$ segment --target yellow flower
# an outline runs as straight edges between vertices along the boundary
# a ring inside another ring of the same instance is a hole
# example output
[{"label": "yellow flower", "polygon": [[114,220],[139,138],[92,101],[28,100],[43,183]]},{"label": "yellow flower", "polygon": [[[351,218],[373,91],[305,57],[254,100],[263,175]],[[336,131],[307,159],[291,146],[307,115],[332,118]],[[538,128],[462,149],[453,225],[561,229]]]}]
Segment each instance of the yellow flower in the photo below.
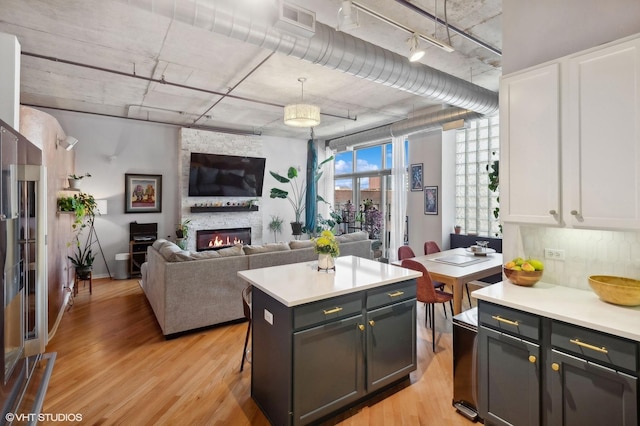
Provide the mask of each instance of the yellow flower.
[{"label": "yellow flower", "polygon": [[338,244],[335,237],[331,231],[326,230],[321,232],[320,237],[314,239],[315,251],[318,253],[329,254],[333,257],[337,257],[339,254],[339,249]]}]

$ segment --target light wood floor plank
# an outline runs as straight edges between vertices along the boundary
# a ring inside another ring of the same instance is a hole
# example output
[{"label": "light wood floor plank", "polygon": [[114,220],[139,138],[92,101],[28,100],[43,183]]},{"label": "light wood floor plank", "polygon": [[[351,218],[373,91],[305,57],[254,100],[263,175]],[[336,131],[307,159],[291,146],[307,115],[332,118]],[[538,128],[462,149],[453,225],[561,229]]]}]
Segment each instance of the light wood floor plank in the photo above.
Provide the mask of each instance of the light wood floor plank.
[{"label": "light wood floor plank", "polygon": [[[164,339],[150,307],[136,280],[95,280],[91,296],[86,288],[81,288],[71,308],[65,313],[58,330],[46,351],[58,354],[43,409],[44,413],[80,413],[83,418],[82,424],[123,425],[269,425],[268,421],[250,397],[250,363],[241,374],[239,368],[247,323],[231,324],[192,333],[170,340]],[[327,421],[325,425],[472,425],[452,407],[452,331],[451,316],[445,320],[441,309],[436,309],[436,355],[431,351],[431,330],[424,326],[424,307],[419,305],[417,346],[418,350],[418,367],[409,380]]]}]

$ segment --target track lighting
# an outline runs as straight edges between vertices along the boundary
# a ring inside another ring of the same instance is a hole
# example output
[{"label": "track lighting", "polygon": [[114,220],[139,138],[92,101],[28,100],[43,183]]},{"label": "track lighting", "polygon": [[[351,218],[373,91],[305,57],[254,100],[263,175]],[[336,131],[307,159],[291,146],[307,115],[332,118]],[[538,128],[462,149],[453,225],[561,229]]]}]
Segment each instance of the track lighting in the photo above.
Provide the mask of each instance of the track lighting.
[{"label": "track lighting", "polygon": [[338,11],[338,20],[337,31],[343,31],[358,28],[359,26],[357,11],[354,7],[351,0],[344,0],[341,2],[341,6]]},{"label": "track lighting", "polygon": [[425,52],[424,50],[420,48],[419,43],[419,37],[417,33],[414,33],[407,41],[410,47],[409,54],[408,58],[410,62],[415,62],[419,60],[424,56]]},{"label": "track lighting", "polygon": [[72,136],[66,136],[66,138],[64,139],[58,138],[57,140],[56,149],[58,146],[62,146],[65,150],[70,151],[74,148],[78,141],[79,140]]}]

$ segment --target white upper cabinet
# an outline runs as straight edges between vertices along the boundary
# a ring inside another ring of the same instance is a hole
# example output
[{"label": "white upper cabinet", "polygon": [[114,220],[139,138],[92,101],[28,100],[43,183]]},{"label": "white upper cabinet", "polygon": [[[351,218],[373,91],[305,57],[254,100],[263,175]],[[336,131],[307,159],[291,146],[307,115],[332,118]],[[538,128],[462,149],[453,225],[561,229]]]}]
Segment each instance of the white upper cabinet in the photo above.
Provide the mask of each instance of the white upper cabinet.
[{"label": "white upper cabinet", "polygon": [[570,58],[567,64],[567,77],[566,117],[562,140],[565,187],[565,216],[567,224],[576,227],[628,229],[640,229],[640,40],[632,40],[624,43]]},{"label": "white upper cabinet", "polygon": [[502,79],[500,91],[501,139],[500,212],[504,222],[530,223],[600,229],[640,229],[640,39],[627,39],[584,52],[568,56],[544,65],[506,76]]},{"label": "white upper cabinet", "polygon": [[551,64],[501,79],[500,89],[501,156],[500,167],[500,212],[502,220],[506,222],[557,224],[560,213],[560,110],[560,64]]}]

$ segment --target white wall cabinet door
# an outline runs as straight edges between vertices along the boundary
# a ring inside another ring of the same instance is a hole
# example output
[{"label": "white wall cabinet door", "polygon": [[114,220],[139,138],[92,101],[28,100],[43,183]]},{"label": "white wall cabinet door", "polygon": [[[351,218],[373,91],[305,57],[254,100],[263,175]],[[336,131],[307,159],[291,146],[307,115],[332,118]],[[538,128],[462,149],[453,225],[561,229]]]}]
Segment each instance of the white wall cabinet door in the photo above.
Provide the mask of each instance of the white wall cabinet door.
[{"label": "white wall cabinet door", "polygon": [[560,180],[560,64],[555,63],[505,77],[501,81],[500,89],[501,139],[500,190],[500,211],[501,219],[506,222],[548,224],[557,225],[561,219]]},{"label": "white wall cabinet door", "polygon": [[569,57],[567,61],[566,92],[563,114],[566,118],[562,139],[563,150],[564,218],[568,225],[575,227],[620,229],[640,229],[640,40],[633,40],[581,55]]}]

